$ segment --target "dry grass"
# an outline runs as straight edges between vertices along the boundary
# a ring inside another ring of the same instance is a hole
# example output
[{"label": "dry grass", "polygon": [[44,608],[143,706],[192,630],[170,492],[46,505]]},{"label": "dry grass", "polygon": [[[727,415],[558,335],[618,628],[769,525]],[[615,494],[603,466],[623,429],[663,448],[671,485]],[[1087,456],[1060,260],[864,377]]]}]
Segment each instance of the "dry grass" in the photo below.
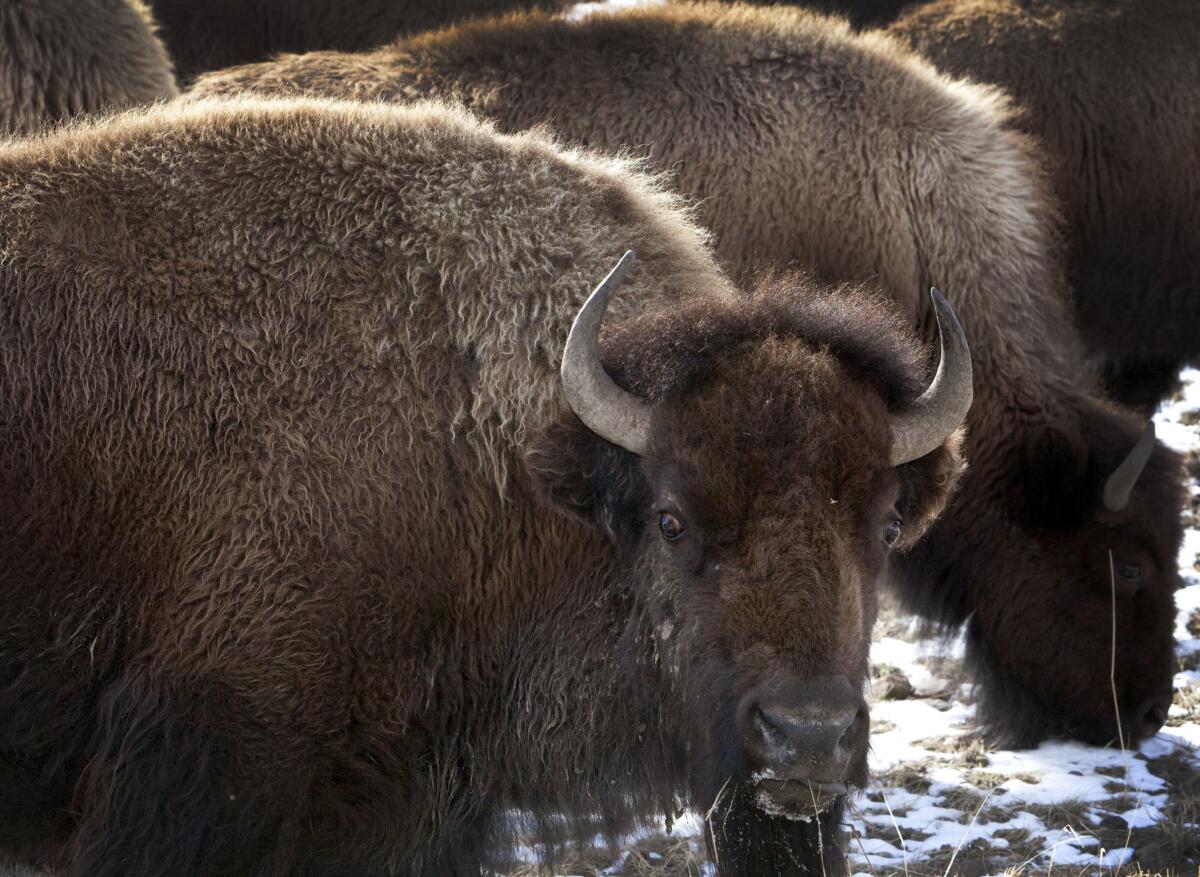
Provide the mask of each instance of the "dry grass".
[{"label": "dry grass", "polygon": [[1166,782],[1168,802],[1158,823],[1150,829],[1139,829],[1132,832],[1131,845],[1136,849],[1136,859],[1141,866],[1155,870],[1171,870],[1181,873],[1197,874],[1200,863],[1200,772],[1197,768],[1196,750],[1182,747],[1171,754],[1148,762],[1148,768]]},{"label": "dry grass", "polygon": [[1092,866],[1056,866],[1052,868],[1012,868],[1003,872],[1004,877],[1200,877],[1200,873],[1195,869],[1150,871],[1135,865],[1125,867],[1102,869]]},{"label": "dry grass", "polygon": [[[1165,724],[1170,727],[1176,727],[1189,722],[1194,722],[1200,713],[1200,685],[1193,685],[1177,689],[1174,694],[1173,702],[1186,712],[1182,715],[1169,716]],[[1199,656],[1193,655],[1193,661]]]},{"label": "dry grass", "polygon": [[1190,614],[1186,626],[1187,631],[1194,637],[1200,637],[1200,610],[1193,610]]},{"label": "dry grass", "polygon": [[927,776],[929,765],[923,761],[903,764],[879,775],[878,779],[881,785],[891,788],[901,788],[913,794],[924,795],[928,794],[932,783]]}]

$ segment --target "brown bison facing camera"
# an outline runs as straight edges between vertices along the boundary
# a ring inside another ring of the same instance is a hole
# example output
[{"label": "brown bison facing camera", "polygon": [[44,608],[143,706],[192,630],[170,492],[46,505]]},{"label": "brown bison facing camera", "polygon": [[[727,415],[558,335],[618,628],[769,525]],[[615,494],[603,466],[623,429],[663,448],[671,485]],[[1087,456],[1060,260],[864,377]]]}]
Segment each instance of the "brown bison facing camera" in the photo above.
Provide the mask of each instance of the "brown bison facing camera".
[{"label": "brown bison facing camera", "polygon": [[1110,551],[1117,576],[1117,693],[1125,742],[1156,732],[1171,701],[1174,641],[1172,636],[1183,477],[1178,457],[1151,439],[1151,459],[1124,468],[1145,429],[1144,419],[1109,404],[1099,390],[1075,334],[1056,241],[1058,216],[1031,144],[1011,127],[1011,111],[999,92],[942,76],[919,58],[880,34],[853,35],[845,23],[787,7],[683,3],[568,21],[536,14],[477,22],[395,43],[370,53],[293,56],[201,77],[191,92],[196,95],[257,91],[393,100],[456,95],[509,131],[545,123],[577,144],[644,149],[698,205],[700,220],[714,232],[718,254],[747,283],[762,267],[800,264],[830,282],[873,277],[931,339],[934,316],[916,290],[935,285],[946,291],[969,329],[976,377],[963,486],[928,539],[896,562],[896,583],[909,606],[942,623],[968,623],[968,646],[983,681],[980,715],[991,737],[1019,746],[1059,733],[1101,742],[1119,737],[1111,681],[1113,604]]},{"label": "brown bison facing camera", "polygon": [[[64,130],[39,143],[0,146],[0,850],[8,860],[42,862],[69,876],[471,874],[515,843],[514,810],[553,847],[570,815],[598,818],[614,834],[629,817],[676,811],[681,799],[713,812],[711,843],[723,875],[838,873],[842,792],[865,781],[867,646],[890,548],[911,548],[943,506],[961,470],[958,427],[970,402],[970,365],[961,331],[944,301],[942,366],[924,393],[926,353],[889,306],[864,291],[787,276],[737,295],[676,200],[629,162],[560,149],[534,133],[506,137],[452,108],[242,100],[154,110]],[[629,241],[640,249],[588,298],[584,295]]]},{"label": "brown bison facing camera", "polygon": [[1055,189],[1065,205],[1078,319],[1084,340],[1103,363],[1108,384],[1118,398],[1151,412],[1176,384],[1182,365],[1200,358],[1200,48],[1200,6],[1189,0],[1164,0],[1152,4],[1131,0],[1085,3],[1068,0],[944,0],[907,13],[888,30],[945,71],[1005,87],[1023,107],[1017,124],[1040,139],[1050,156]]},{"label": "brown bison facing camera", "polygon": [[173,96],[177,92],[171,64],[156,34],[152,17],[142,0],[3,0],[0,4],[0,135],[30,134],[79,114],[128,107]]},{"label": "brown bison facing camera", "polygon": [[181,80],[186,81],[203,72],[266,59],[280,53],[325,50],[360,50],[372,48],[396,37],[411,34],[476,16],[539,7],[558,9],[570,5],[570,0],[150,0],[178,69]]}]

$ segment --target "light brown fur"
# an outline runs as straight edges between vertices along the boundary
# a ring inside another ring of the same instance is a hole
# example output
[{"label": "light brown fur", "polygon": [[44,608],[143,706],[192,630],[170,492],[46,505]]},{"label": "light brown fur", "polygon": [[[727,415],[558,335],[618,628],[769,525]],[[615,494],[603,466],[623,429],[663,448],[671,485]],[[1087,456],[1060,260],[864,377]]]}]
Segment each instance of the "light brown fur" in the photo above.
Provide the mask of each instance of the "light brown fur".
[{"label": "light brown fur", "polygon": [[113,110],[172,97],[177,93],[171,63],[159,39],[152,16],[142,0],[3,0],[0,4],[0,134],[30,134],[79,114]]}]

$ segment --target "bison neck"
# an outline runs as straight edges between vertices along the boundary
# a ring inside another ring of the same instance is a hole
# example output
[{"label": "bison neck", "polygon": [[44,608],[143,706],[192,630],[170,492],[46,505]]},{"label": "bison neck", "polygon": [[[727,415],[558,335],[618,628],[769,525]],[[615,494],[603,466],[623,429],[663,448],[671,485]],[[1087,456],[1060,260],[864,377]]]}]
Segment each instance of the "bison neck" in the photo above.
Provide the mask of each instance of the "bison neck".
[{"label": "bison neck", "polygon": [[401,607],[403,635],[380,635],[380,615],[365,622],[378,633],[359,637],[361,643],[377,643],[381,653],[359,657],[367,665],[398,660],[385,654],[403,642],[394,694],[407,716],[402,731],[392,729],[391,744],[404,750],[410,786],[403,794],[405,801],[441,802],[448,823],[461,808],[488,810],[499,815],[486,830],[494,848],[579,835],[592,838],[599,830],[619,831],[634,814],[661,814],[670,809],[681,784],[681,749],[663,718],[674,713],[663,685],[643,610],[614,562],[614,545],[600,533],[522,496],[469,512],[486,536],[484,548],[448,537],[442,545],[424,533],[421,575],[403,584],[410,596]]}]

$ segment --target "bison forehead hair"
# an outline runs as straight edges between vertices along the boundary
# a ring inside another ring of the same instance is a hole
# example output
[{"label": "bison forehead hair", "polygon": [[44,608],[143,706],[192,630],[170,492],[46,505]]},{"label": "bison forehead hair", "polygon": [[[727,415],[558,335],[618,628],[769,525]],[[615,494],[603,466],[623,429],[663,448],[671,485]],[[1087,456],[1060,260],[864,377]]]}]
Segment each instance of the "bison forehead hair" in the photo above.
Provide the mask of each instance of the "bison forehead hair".
[{"label": "bison forehead hair", "polygon": [[765,276],[736,307],[725,302],[697,301],[684,308],[656,311],[611,327],[605,338],[604,354],[606,368],[638,394],[658,402],[683,392],[709,372],[716,358],[727,355],[729,349],[773,336],[788,336],[826,350],[881,395],[890,410],[897,410],[920,394],[926,383],[923,366],[927,356],[917,345],[895,307],[876,290],[856,285],[822,286],[802,274],[773,274]]},{"label": "bison forehead hair", "polygon": [[[699,444],[713,445],[720,438],[776,453],[776,468],[787,476],[807,466],[809,476],[860,469],[873,472],[888,469],[889,416],[907,408],[927,384],[927,351],[903,320],[896,305],[874,288],[849,284],[828,287],[801,273],[766,275],[751,292],[740,296],[694,296],[675,307],[650,309],[605,328],[602,349],[603,368],[621,385],[655,406],[659,451],[666,456],[685,452],[683,446],[663,438],[699,412],[708,408],[707,436]],[[626,474],[609,470],[610,482],[582,475],[594,471],[593,454],[615,461],[619,450],[594,438],[567,409],[526,452],[528,461],[558,489],[572,483],[580,492],[554,495],[569,508],[583,512],[627,506],[638,492]],[[916,515],[901,544],[910,545],[940,511],[961,470],[959,430],[934,455],[930,470],[940,473],[921,488],[933,489],[938,501],[913,506]],[[915,485],[926,460],[898,468]],[[558,453],[563,431],[583,438],[564,443],[574,449],[564,457]],[[727,458],[719,467],[734,470],[751,463],[740,456]]]}]

